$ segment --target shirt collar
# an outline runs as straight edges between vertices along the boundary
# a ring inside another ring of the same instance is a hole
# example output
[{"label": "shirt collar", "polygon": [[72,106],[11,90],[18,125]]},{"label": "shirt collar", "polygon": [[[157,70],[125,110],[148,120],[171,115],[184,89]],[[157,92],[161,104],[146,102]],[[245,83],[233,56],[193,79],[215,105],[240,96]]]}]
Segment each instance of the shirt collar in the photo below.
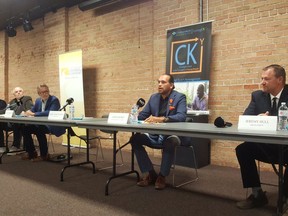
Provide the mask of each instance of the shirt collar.
[{"label": "shirt collar", "polygon": [[279,99],[284,88],[282,88],[280,92],[275,96],[273,96],[274,95],[270,94],[270,97],[272,101],[274,97],[277,97],[275,98]]}]

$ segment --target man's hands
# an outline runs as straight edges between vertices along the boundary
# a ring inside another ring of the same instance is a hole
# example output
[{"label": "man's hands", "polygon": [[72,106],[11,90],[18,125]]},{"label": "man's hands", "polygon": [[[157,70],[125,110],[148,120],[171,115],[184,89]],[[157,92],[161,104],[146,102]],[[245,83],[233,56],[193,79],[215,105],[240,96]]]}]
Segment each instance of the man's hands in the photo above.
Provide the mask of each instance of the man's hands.
[{"label": "man's hands", "polygon": [[35,112],[34,114],[31,110],[29,110],[25,112],[23,110],[22,115],[26,116],[30,117],[28,116],[32,117],[30,116],[35,116]]},{"label": "man's hands", "polygon": [[165,121],[165,117],[164,116],[160,117],[152,116],[152,115],[147,118],[147,120],[146,118],[144,122],[149,123],[164,123]]},{"label": "man's hands", "polygon": [[269,112],[267,111],[264,113],[262,113],[257,116],[269,116]]}]

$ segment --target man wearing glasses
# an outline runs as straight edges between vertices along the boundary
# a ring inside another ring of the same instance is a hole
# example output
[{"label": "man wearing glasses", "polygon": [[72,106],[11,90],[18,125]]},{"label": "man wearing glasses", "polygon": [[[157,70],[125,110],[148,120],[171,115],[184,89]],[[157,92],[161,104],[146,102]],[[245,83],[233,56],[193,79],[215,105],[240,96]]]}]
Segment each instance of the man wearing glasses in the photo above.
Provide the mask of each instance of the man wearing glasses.
[{"label": "man wearing glasses", "polygon": [[[61,127],[40,125],[27,125],[23,130],[24,146],[26,146],[26,150],[28,154],[22,157],[22,159],[27,160],[38,161],[49,160],[48,149],[46,134],[52,133],[57,136],[60,136],[65,133],[65,128]],[[56,96],[50,95],[49,87],[45,84],[42,84],[37,87],[37,92],[40,97],[36,99],[35,104],[32,108],[24,113],[25,116],[35,117],[44,116],[48,116],[50,110],[55,111],[59,110],[60,106],[59,100]],[[32,134],[35,134],[39,143],[40,151],[40,157],[38,157],[37,151],[36,151],[32,137]]]}]

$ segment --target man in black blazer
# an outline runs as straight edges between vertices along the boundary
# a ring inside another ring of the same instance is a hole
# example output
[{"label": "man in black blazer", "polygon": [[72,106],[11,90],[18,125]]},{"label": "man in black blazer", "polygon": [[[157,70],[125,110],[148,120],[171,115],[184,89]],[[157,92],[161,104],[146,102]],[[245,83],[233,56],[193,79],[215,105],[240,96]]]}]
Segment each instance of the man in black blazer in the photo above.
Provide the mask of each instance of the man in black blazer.
[{"label": "man in black blazer", "polygon": [[[237,202],[237,207],[241,209],[249,209],[266,205],[269,202],[264,191],[262,190],[260,181],[255,160],[257,160],[268,163],[278,163],[278,146],[280,145],[248,142],[244,142],[236,147],[236,154],[240,167],[243,185],[244,188],[252,188],[252,194],[244,201]],[[279,65],[274,64],[263,68],[261,85],[264,90],[258,90],[253,92],[250,102],[243,115],[278,115],[278,109],[282,102],[288,102],[288,85],[285,84],[286,80],[286,73],[284,68]],[[276,100],[276,109],[273,109],[273,101]],[[287,158],[288,152],[286,152],[284,158]],[[287,180],[283,180],[287,183]]]},{"label": "man in black blazer", "polygon": [[[30,109],[33,105],[32,98],[29,96],[24,96],[24,92],[23,88],[19,87],[15,87],[12,92],[12,93],[15,98],[10,101],[7,107],[6,105],[5,108],[1,109],[0,114],[4,114],[6,110],[7,109],[15,110],[14,111],[16,115],[20,115],[21,113]],[[0,126],[0,153],[6,152],[6,148],[4,144],[4,136],[3,131],[8,130],[12,130],[13,132],[13,143],[10,149],[9,148],[9,152],[17,152],[21,151],[20,147],[20,143],[22,138],[22,132],[23,124],[14,124],[8,123],[8,125],[5,123],[1,123]]]},{"label": "man in black blazer", "polygon": [[[24,90],[20,87],[15,87],[12,92],[12,93],[15,98],[10,101],[9,104],[11,108],[9,108],[14,110],[16,115],[21,115],[21,113],[26,111],[30,109],[33,105],[32,98],[29,96],[24,96]],[[8,124],[9,128],[11,128],[13,131],[13,143],[10,149],[9,148],[9,152],[20,151],[20,144],[22,137],[22,132],[23,124]]]}]

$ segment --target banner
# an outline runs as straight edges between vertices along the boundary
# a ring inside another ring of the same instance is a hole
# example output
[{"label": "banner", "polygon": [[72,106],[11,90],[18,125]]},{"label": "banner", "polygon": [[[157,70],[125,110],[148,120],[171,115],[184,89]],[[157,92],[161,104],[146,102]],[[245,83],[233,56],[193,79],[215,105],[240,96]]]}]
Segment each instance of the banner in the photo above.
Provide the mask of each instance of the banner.
[{"label": "banner", "polygon": [[210,67],[211,57],[211,34],[212,22],[205,22],[198,24],[167,30],[167,49],[166,70],[166,74],[170,74],[174,76],[175,80],[175,89],[180,92],[184,93],[187,97],[188,113],[203,114],[209,114],[208,105]]},{"label": "banner", "polygon": [[[60,91],[60,102],[62,106],[66,104],[66,100],[73,97],[74,101],[73,103],[75,108],[75,117],[84,117],[85,115],[83,84],[82,56],[82,50],[76,50],[59,55],[59,69]],[[72,137],[71,141],[71,145],[79,146],[80,140],[76,137]],[[77,135],[85,135],[85,129],[75,128],[74,130]],[[67,139],[66,136],[63,136],[63,144],[67,143]],[[66,113],[70,114],[69,113],[69,104],[66,108]]]}]

